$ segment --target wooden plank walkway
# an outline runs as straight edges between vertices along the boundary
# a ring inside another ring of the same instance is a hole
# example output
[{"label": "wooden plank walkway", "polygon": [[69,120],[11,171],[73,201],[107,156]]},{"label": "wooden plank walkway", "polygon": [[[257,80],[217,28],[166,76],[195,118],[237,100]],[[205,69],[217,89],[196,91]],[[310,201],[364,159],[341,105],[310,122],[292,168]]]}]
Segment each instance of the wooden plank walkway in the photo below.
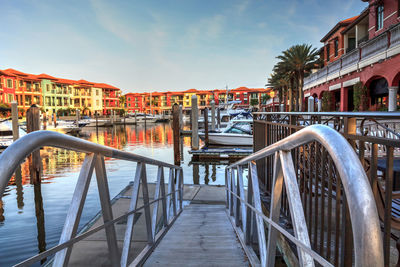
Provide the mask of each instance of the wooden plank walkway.
[{"label": "wooden plank walkway", "polygon": [[232,227],[230,222],[224,205],[194,204],[187,205],[181,214],[168,232],[154,251],[145,262],[144,266],[243,266],[249,266],[249,263]]}]

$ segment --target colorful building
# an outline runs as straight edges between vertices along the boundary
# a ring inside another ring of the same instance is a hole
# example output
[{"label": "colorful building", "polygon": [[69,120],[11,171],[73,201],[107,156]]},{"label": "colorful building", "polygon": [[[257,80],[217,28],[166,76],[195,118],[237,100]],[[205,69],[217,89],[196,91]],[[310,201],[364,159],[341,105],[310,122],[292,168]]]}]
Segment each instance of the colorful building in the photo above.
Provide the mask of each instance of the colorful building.
[{"label": "colorful building", "polygon": [[84,80],[73,80],[54,77],[43,73],[38,75],[25,73],[12,69],[0,70],[0,102],[9,104],[16,99],[20,111],[24,113],[33,103],[41,107],[48,114],[58,113],[61,109],[65,113],[74,109],[78,109],[84,114],[91,115],[96,112],[100,114],[110,114],[110,110],[119,109],[119,99],[121,90],[113,86],[103,83],[95,83]]},{"label": "colorful building", "polygon": [[323,95],[329,98],[329,111],[352,111],[360,107],[354,107],[354,94],[355,86],[360,86],[360,83],[367,88],[366,96],[368,110],[381,110],[396,111],[399,105],[400,57],[400,1],[386,0],[362,0],[369,3],[368,7],[358,16],[340,22],[321,40],[324,44],[325,66],[304,79],[304,89],[305,102],[306,106],[311,95],[315,100],[315,105],[320,109]]}]

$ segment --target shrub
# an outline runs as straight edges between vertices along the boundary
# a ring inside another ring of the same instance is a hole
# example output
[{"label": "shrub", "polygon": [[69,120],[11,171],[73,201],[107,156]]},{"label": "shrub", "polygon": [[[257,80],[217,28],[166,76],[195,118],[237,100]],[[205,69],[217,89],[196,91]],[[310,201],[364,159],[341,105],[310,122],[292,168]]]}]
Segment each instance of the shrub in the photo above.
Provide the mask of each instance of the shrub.
[{"label": "shrub", "polygon": [[323,91],[322,100],[322,111],[328,112],[326,111],[331,111],[332,101],[332,94],[330,92],[326,91],[324,93]]},{"label": "shrub", "polygon": [[362,82],[358,82],[354,85],[353,96],[354,111],[365,111],[367,107],[367,88]]}]

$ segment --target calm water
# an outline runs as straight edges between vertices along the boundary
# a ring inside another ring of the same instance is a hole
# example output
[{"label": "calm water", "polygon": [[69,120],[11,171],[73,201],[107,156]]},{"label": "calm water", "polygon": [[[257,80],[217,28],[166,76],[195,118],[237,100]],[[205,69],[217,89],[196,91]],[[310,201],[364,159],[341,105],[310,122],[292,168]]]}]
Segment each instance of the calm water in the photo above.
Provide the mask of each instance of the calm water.
[{"label": "calm water", "polygon": [[[25,162],[21,167],[21,175],[13,177],[0,204],[0,266],[10,266],[36,254],[41,250],[50,248],[58,243],[59,238],[84,156],[84,154],[65,150],[46,147],[40,151],[43,159],[43,175],[41,188],[30,184],[28,166]],[[99,128],[98,135],[94,129],[84,129],[81,138],[104,145],[167,162],[173,164],[173,139],[170,124],[157,124],[149,126],[132,126],[108,128]],[[224,184],[224,166],[220,164],[191,164],[190,145],[190,138],[184,138],[183,161],[184,178],[185,184]],[[105,159],[111,197],[115,196],[132,181],[136,165],[130,162],[112,159]],[[80,228],[90,220],[101,209],[95,181],[93,176],[90,186],[83,213],[81,219]],[[147,166],[148,182],[154,182],[156,177],[156,168]],[[35,197],[37,209],[43,208],[43,215],[36,216],[35,207]],[[42,196],[42,205],[39,197]]]}]

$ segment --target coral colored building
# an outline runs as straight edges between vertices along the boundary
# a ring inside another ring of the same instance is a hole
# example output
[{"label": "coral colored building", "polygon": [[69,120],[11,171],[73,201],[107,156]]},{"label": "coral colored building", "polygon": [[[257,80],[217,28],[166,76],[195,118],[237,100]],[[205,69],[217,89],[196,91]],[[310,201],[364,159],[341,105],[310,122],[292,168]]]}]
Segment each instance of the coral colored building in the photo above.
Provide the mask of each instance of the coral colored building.
[{"label": "coral colored building", "polygon": [[16,79],[16,75],[6,71],[1,71],[0,69],[0,102],[9,104],[16,99],[15,96]]},{"label": "coral colored building", "polygon": [[[330,102],[329,110],[344,111],[352,111],[357,107],[354,107],[354,85],[360,82],[367,87],[368,110],[382,110],[395,111],[399,105],[400,57],[400,2],[391,0],[373,0],[369,1],[363,0],[363,2],[368,2],[368,7],[358,16],[351,19],[351,23],[345,27],[336,28],[335,32],[343,41],[343,54],[339,53],[338,57],[319,70],[304,79],[305,104],[310,95],[320,103],[323,95],[329,96]],[[317,104],[318,109],[321,110],[321,105]]]},{"label": "coral colored building", "polygon": [[11,73],[15,75],[14,87],[15,89],[15,96],[18,103],[18,108],[23,109],[25,113],[27,109],[33,104],[42,105],[42,91],[41,86],[40,79],[38,79],[36,75],[29,74],[25,73],[12,69],[6,69],[5,72]]},{"label": "coral colored building", "polygon": [[126,108],[128,112],[128,113],[141,112],[143,111],[143,107],[142,94],[138,93],[127,93],[129,94],[125,94]]}]

